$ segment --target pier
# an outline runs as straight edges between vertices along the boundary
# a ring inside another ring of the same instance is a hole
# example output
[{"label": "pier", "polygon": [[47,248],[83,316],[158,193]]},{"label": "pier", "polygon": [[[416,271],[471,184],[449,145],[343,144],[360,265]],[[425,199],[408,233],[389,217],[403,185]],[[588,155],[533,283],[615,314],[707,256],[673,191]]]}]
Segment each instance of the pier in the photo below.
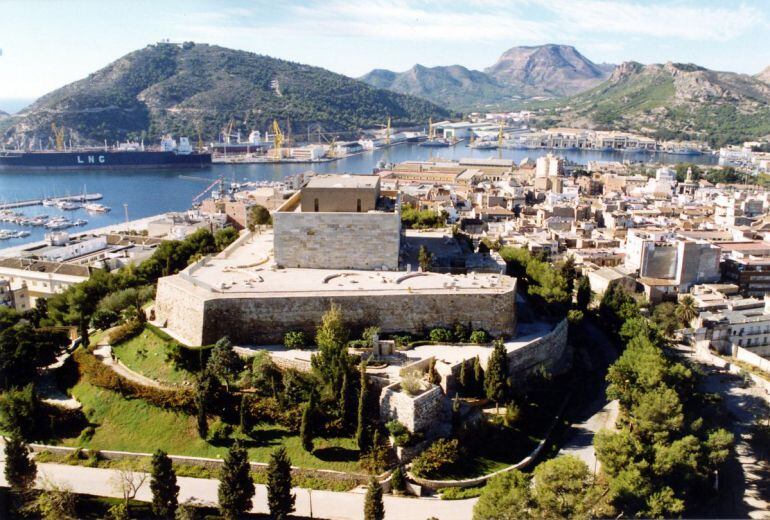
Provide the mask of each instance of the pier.
[{"label": "pier", "polygon": [[50,200],[53,202],[87,202],[99,200],[103,198],[102,193],[92,193],[90,194],[81,194],[72,196],[54,197],[47,199],[30,199],[14,202],[0,203],[0,210],[6,210],[32,206],[42,205],[44,200]]}]

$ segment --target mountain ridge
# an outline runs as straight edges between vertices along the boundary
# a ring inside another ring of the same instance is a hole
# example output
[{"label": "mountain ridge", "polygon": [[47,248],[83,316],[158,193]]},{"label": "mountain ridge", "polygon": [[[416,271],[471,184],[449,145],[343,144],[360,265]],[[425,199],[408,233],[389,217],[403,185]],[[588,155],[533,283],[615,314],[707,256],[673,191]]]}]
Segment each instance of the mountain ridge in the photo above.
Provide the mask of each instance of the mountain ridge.
[{"label": "mountain ridge", "polygon": [[51,122],[65,128],[70,138],[83,143],[132,139],[156,140],[165,133],[193,136],[200,130],[207,139],[216,136],[232,119],[237,129],[266,128],[277,118],[287,134],[287,120],[298,133],[319,125],[326,131],[353,131],[359,128],[379,126],[390,116],[394,126],[423,123],[430,117],[445,118],[453,115],[450,111],[421,99],[379,89],[325,69],[217,46],[190,42],[180,45],[156,44],[131,52],[84,78],[48,93],[20,112],[3,120],[5,141],[50,138]]}]

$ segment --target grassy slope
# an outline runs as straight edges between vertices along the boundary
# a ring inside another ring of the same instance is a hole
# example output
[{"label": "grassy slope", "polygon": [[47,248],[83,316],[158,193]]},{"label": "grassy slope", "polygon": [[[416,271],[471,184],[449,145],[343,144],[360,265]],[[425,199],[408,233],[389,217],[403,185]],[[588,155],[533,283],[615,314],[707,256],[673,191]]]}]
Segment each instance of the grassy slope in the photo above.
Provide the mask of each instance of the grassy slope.
[{"label": "grassy slope", "polygon": [[125,342],[113,347],[113,351],[120,361],[136,372],[163,383],[178,383],[194,381],[194,374],[174,366],[172,362],[166,360],[167,349],[166,348],[167,342],[146,328],[141,334]]},{"label": "grassy slope", "polygon": [[[141,452],[150,453],[160,448],[172,454],[215,458],[224,456],[227,451],[226,447],[213,446],[198,437],[194,418],[158,408],[138,399],[125,399],[116,393],[95,387],[85,382],[79,382],[70,391],[83,405],[89,419],[97,428],[91,439],[72,438],[64,441],[65,445],[96,449]],[[359,471],[355,441],[349,438],[331,439],[316,439],[316,450],[323,458],[305,452],[301,447],[299,437],[290,433],[280,426],[262,425],[257,428],[256,440],[248,442],[250,459],[256,462],[267,462],[272,451],[281,444],[285,445],[294,466],[353,472]]]}]

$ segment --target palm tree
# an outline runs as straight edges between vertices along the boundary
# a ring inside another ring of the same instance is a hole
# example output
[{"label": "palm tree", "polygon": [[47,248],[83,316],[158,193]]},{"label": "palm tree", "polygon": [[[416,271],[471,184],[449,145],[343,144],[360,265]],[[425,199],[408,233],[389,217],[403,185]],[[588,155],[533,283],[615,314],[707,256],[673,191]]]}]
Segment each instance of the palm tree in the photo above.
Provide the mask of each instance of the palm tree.
[{"label": "palm tree", "polygon": [[675,315],[683,327],[689,327],[690,323],[698,316],[698,308],[695,299],[689,295],[685,295],[680,299],[675,311]]}]

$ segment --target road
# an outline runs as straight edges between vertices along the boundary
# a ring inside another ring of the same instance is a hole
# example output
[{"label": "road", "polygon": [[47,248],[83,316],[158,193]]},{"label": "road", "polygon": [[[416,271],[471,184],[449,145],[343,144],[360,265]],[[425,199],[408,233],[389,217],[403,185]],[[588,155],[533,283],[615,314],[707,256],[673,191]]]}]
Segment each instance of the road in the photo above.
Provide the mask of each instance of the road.
[{"label": "road", "polygon": [[721,369],[709,359],[695,354],[689,347],[679,345],[675,348],[679,354],[701,368],[705,374],[702,385],[702,391],[721,395],[725,406],[731,416],[728,428],[736,437],[736,459],[722,473],[721,494],[725,498],[721,515],[734,517],[764,519],[770,519],[770,464],[759,456],[750,442],[750,428],[756,418],[764,418],[768,416],[768,404],[762,390],[751,384],[746,384],[741,377],[729,373]]},{"label": "road", "polygon": [[608,337],[590,321],[585,321],[587,335],[591,340],[591,345],[584,348],[585,356],[579,360],[596,378],[595,384],[585,390],[594,393],[594,397],[578,414],[566,435],[559,455],[573,455],[583,460],[595,475],[599,471],[600,464],[597,460],[593,444],[594,435],[601,429],[613,427],[618,416],[619,408],[617,401],[609,401],[606,397],[606,383],[604,379],[608,366],[617,358],[618,354]]},{"label": "road", "polygon": [[[74,492],[99,496],[121,497],[113,483],[118,470],[81,467],[49,463],[38,464],[38,487],[44,487],[46,482],[68,487]],[[364,492],[341,492],[321,491],[296,488],[296,514],[308,517],[312,515],[317,518],[348,520],[357,520],[363,518]],[[384,501],[387,520],[420,520],[434,517],[444,520],[465,520],[471,518],[476,499],[456,501],[443,501],[439,499],[396,497],[385,494]],[[217,505],[218,480],[179,477],[178,482],[180,489],[179,502],[192,501],[202,504]],[[267,491],[265,485],[256,485],[256,492],[253,502],[253,512],[267,513]],[[148,478],[137,495],[138,500],[151,501]],[[0,475],[0,484],[6,485],[4,476]],[[0,459],[5,460],[0,451]]]}]

